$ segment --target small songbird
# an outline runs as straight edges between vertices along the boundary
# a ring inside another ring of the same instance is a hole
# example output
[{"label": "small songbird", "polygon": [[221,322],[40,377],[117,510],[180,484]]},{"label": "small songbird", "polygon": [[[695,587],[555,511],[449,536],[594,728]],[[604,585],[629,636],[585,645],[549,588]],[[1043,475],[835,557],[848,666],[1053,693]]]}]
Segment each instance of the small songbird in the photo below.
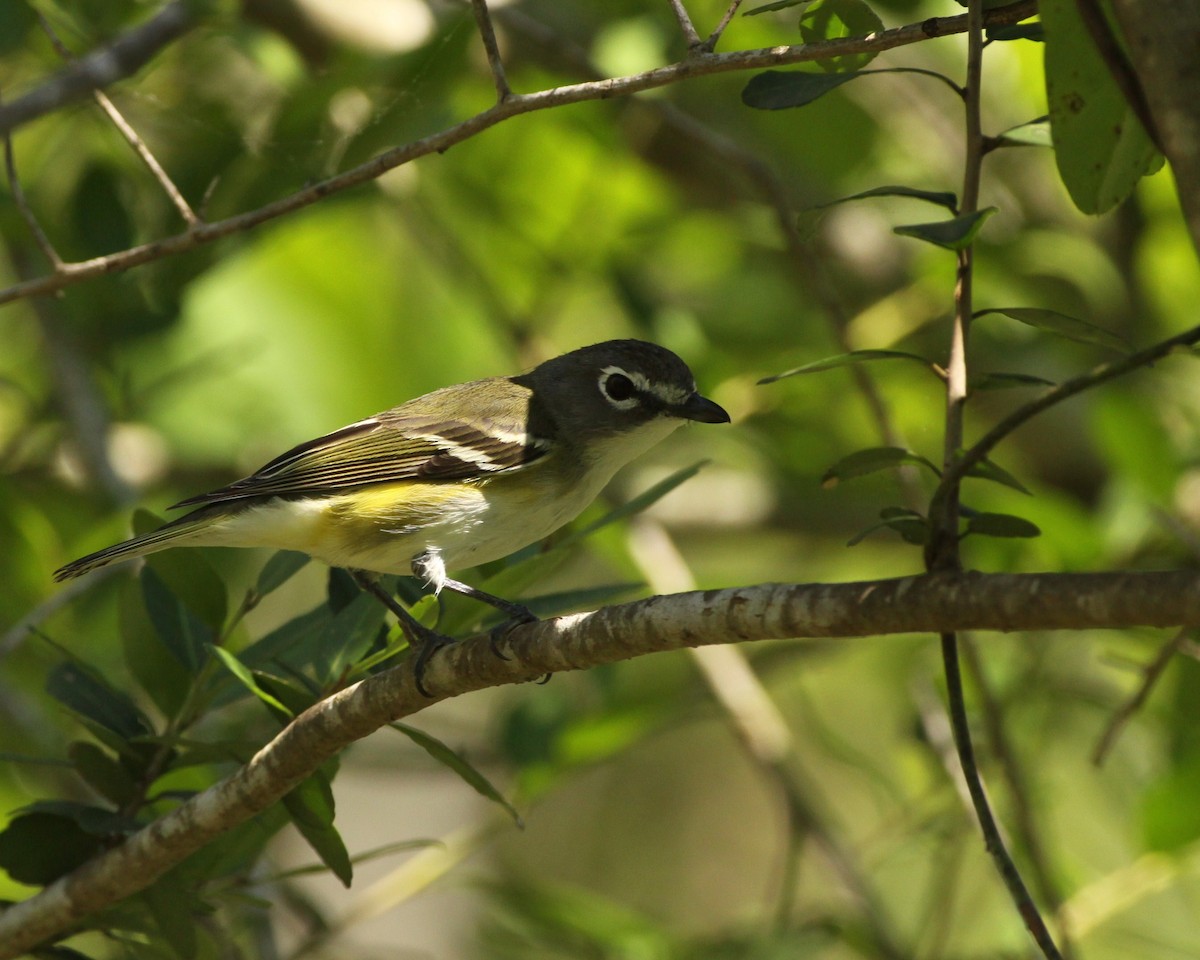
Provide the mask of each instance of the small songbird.
[{"label": "small songbird", "polygon": [[541,539],[578,515],[621,468],[687,421],[722,423],[731,419],[723,408],[698,393],[691,370],[673,353],[648,341],[616,340],[588,346],[547,361],[522,376],[490,378],[446,387],[292,448],[246,478],[174,505],[196,508],[156,530],[77,559],[55,572],[55,580],[67,580],[107,565],[178,546],[262,547],[303,552],[332,566],[344,567],[394,612],[418,656],[413,668],[419,690],[428,658],[450,639],[419,623],[376,582],[378,574],[416,574],[439,592],[444,588],[493,605],[520,622],[534,619],[526,608],[450,578],[446,572],[499,559]]}]

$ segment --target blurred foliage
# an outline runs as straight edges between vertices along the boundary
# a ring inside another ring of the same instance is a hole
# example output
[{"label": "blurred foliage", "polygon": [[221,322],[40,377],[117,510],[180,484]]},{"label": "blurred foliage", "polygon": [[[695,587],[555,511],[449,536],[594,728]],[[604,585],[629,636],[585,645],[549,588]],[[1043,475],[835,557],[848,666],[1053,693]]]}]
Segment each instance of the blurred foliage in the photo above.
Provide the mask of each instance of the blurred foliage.
[{"label": "blurred foliage", "polygon": [[[340,573],[230,550],[155,556],[140,572],[127,570],[59,591],[50,571],[127,533],[132,504],[163,505],[242,475],[292,444],[441,385],[512,372],[567,349],[610,337],[637,336],[685,356],[705,391],[735,414],[731,429],[682,432],[619,478],[604,500],[557,539],[561,549],[497,565],[472,580],[490,589],[552,596],[551,609],[587,607],[667,574],[681,557],[701,586],[899,576],[920,571],[921,503],[936,482],[955,256],[941,247],[976,243],[970,436],[975,436],[1047,384],[1194,324],[1200,277],[1168,177],[1130,130],[1094,118],[1054,129],[1054,149],[1013,145],[987,155],[980,206],[991,216],[954,222],[962,176],[960,102],[945,82],[896,67],[963,77],[962,37],[780,72],[792,101],[753,102],[773,82],[734,72],[698,78],[635,99],[594,102],[519,117],[352,191],[213,245],[0,310],[0,897],[19,898],[247,760],[296,711],[368,670],[384,668],[404,645]],[[394,956],[398,946],[447,956],[613,958],[1027,956],[1026,938],[988,862],[945,759],[936,646],[927,638],[758,644],[746,652],[790,736],[786,760],[777,771],[760,766],[742,749],[715,695],[686,653],[559,677],[548,685],[486,693],[423,713],[406,748],[394,738],[349,752],[279,806],[214,842],[141,895],[94,918],[120,940],[84,934],[71,943],[90,957]],[[981,742],[984,771],[1023,866],[1049,916],[1062,919],[1088,960],[1195,956],[1200,778],[1193,657],[1174,658],[1101,767],[1089,756],[1164,638],[1152,631],[977,638],[984,673],[1012,755]],[[388,148],[443,129],[492,103],[492,83],[468,5],[250,0],[226,5],[110,95],[203,218],[217,220],[267,203]],[[1200,381],[1185,357],[1089,393],[1025,426],[995,453],[984,480],[964,487],[971,522],[965,558],[973,568],[1014,571],[1176,567],[1195,562],[1200,537]],[[19,130],[13,141],[23,191],[55,247],[67,258],[93,257],[184,229],[166,195],[95,107],[81,102]],[[366,870],[423,870],[452,843],[380,865],[435,828],[341,795],[348,771],[369,771],[397,804],[422,776],[447,796],[476,793],[513,804],[526,828],[516,832],[506,810],[486,802],[475,818],[505,823],[462,924],[430,892],[418,904],[427,944],[403,904],[424,882],[375,892],[393,909],[397,927],[338,921],[346,894],[309,885],[314,857],[345,882],[367,851],[384,850]],[[496,10],[504,60],[519,92],[586,80],[591,71],[639,71],[687,53],[668,3],[527,0]],[[12,99],[61,65],[34,13],[45,17],[70,50],[87,51],[150,13],[143,0],[0,3],[0,92]],[[1044,65],[1071,61],[1078,29],[1065,2],[1053,3],[1045,50],[1038,31],[996,32],[984,67],[985,133],[1044,144]],[[771,4],[735,17],[718,50],[787,44],[960,12],[923,0]],[[575,536],[617,505],[705,457],[711,464],[649,507],[679,551],[655,550],[624,520]],[[0,192],[0,282],[8,284],[47,270],[11,194]],[[804,243],[803,264],[789,257],[757,164],[768,164]],[[884,439],[853,373],[876,382],[901,446]],[[724,0],[685,4],[704,36]],[[441,622],[471,630],[478,610],[449,605]],[[1097,183],[1080,158],[1113,160]],[[291,822],[312,851],[296,855]]]}]

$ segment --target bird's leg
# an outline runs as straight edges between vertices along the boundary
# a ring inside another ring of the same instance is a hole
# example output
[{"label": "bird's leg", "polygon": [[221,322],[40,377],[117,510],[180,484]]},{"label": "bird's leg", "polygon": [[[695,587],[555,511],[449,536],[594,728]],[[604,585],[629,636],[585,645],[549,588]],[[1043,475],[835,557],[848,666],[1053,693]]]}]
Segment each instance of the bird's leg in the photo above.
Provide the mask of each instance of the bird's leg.
[{"label": "bird's leg", "polygon": [[424,685],[424,672],[429,661],[436,651],[452,643],[453,639],[422,624],[392,596],[385,591],[374,577],[363,571],[351,569],[350,573],[360,588],[371,594],[396,616],[401,628],[408,638],[411,647],[417,651],[413,665],[414,682],[419,693],[428,698],[432,696]]},{"label": "bird's leg", "polygon": [[487,604],[506,613],[509,619],[489,631],[489,643],[493,653],[499,658],[505,660],[510,659],[498,648],[498,642],[511,630],[521,624],[536,622],[540,619],[524,605],[507,600],[462,582],[447,577],[440,557],[428,551],[417,556],[412,562],[412,569],[416,575],[435,585],[437,589],[445,589]]}]

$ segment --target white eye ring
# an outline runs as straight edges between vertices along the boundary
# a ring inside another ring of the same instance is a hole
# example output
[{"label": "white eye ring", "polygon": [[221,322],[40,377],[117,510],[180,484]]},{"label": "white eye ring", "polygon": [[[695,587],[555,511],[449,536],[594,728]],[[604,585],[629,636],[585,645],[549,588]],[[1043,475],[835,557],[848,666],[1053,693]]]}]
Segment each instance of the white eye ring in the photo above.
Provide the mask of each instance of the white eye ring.
[{"label": "white eye ring", "polygon": [[646,388],[645,378],[639,374],[631,374],[615,366],[610,366],[603,370],[597,383],[604,398],[616,409],[626,411],[636,408],[642,403],[638,394]]}]

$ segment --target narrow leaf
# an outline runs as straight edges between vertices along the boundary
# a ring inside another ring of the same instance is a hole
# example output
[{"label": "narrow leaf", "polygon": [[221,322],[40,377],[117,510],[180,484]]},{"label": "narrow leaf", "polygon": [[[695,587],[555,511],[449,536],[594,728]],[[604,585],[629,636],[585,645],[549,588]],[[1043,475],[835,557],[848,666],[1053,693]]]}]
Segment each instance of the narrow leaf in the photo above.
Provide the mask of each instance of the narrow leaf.
[{"label": "narrow leaf", "polygon": [[255,593],[259,596],[266,596],[281,586],[307,564],[310,558],[305,554],[293,551],[276,551],[259,572],[255,587]]},{"label": "narrow leaf", "polygon": [[979,513],[970,517],[964,535],[975,534],[1006,538],[1030,538],[1039,536],[1042,532],[1035,524],[1022,518],[1006,514],[988,513]]},{"label": "narrow leaf", "polygon": [[1032,495],[1028,489],[1012,474],[985,458],[968,471],[967,476],[989,480],[1003,485],[1027,495]]},{"label": "narrow leaf", "polygon": [[977,318],[991,313],[1000,314],[1032,327],[1043,330],[1073,341],[1098,345],[1125,354],[1130,352],[1129,344],[1121,337],[1101,327],[1078,318],[1043,308],[1031,308],[1013,307],[983,310],[976,313]]},{"label": "narrow leaf", "polygon": [[327,826],[318,826],[298,820],[294,820],[296,827],[309,845],[327,867],[347,888],[351,887],[353,876],[353,865],[346,846],[337,829],[331,825]]},{"label": "narrow leaf", "polygon": [[903,448],[891,447],[879,447],[857,451],[841,459],[826,471],[822,478],[822,485],[828,488],[842,481],[906,464],[917,464],[927,467],[936,475],[940,475],[940,471],[927,459]]},{"label": "narrow leaf", "polygon": [[135,796],[136,788],[133,779],[120,762],[97,745],[89,741],[74,741],[68,748],[68,755],[72,765],[80,777],[101,796],[118,806],[122,806]]},{"label": "narrow leaf", "polygon": [[762,378],[758,381],[759,385],[769,384],[789,377],[819,372],[865,362],[894,359],[903,359],[917,362],[931,370],[935,367],[931,360],[917,354],[903,351],[879,349],[864,349],[829,357],[800,366],[778,374]]},{"label": "narrow leaf", "polygon": [[769,70],[751,77],[742,93],[742,100],[745,105],[756,109],[775,110],[799,107],[811,103],[845,83],[862,75],[859,71],[839,73],[820,73],[801,71],[781,71]]},{"label": "narrow leaf", "polygon": [[748,17],[757,16],[768,12],[772,12],[800,5],[811,2],[811,0],[774,0],[774,2],[767,3],[749,10],[743,11],[743,16]]},{"label": "narrow leaf", "polygon": [[440,740],[421,730],[401,722],[392,722],[390,726],[408,737],[416,744],[423,749],[435,760],[450,769],[481,795],[503,807],[513,819],[518,827],[523,827],[523,820],[513,806],[485,776],[461,756]]},{"label": "narrow leaf", "polygon": [[584,539],[599,529],[642,512],[661,499],[680,485],[698,474],[711,461],[702,460],[676,471],[637,496],[615,508],[600,519],[565,537],[556,545],[555,549],[573,545]]},{"label": "narrow leaf", "polygon": [[1054,381],[1032,375],[1007,372],[989,372],[970,378],[970,390],[995,390],[1028,387],[1052,387],[1056,385]]},{"label": "narrow leaf", "polygon": [[175,595],[152,567],[146,566],[141,573],[141,582],[146,610],[158,636],[179,662],[193,674],[199,671],[206,657],[206,647],[211,644],[215,637],[212,629]]},{"label": "narrow leaf", "polygon": [[899,197],[922,200],[945,208],[952,214],[957,214],[957,196],[952,192],[929,191],[900,185],[885,185],[818,205],[815,209],[820,209],[856,200],[880,197]]},{"label": "narrow leaf", "polygon": [[211,651],[229,671],[236,678],[259,699],[273,709],[288,717],[295,715],[279,700],[260,686],[251,670],[232,653],[224,648],[212,646]]},{"label": "narrow leaf", "polygon": [[872,533],[881,529],[891,529],[898,533],[905,542],[916,545],[923,544],[927,538],[928,524],[924,518],[912,511],[902,510],[902,508],[888,508],[881,512],[882,521],[867,528],[847,541],[847,546],[856,546]]},{"label": "narrow leaf", "polygon": [[997,207],[988,207],[983,209],[955,217],[949,220],[930,223],[896,226],[892,231],[898,235],[912,237],[948,249],[958,251],[964,249],[973,243],[984,222],[997,211]]},{"label": "narrow leaf", "polygon": [[996,139],[997,144],[1003,146],[1030,146],[1053,147],[1051,126],[1048,118],[1041,118],[1008,129],[999,134]]},{"label": "narrow leaf", "polygon": [[125,741],[152,733],[151,723],[124,693],[112,687],[99,677],[75,662],[66,662],[55,667],[47,677],[46,690],[49,695],[80,716],[89,720]]},{"label": "narrow leaf", "polygon": [[348,888],[351,884],[353,869],[349,854],[339,833],[333,825],[335,806],[331,786],[328,778],[320,769],[283,797],[283,803],[296,827],[321,860]]},{"label": "narrow leaf", "polygon": [[176,871],[170,871],[142,891],[141,898],[146,905],[163,939],[178,957],[189,960],[196,956],[198,948],[197,927],[193,913],[193,907],[198,905],[195,891],[188,889],[181,881],[181,874]]}]

